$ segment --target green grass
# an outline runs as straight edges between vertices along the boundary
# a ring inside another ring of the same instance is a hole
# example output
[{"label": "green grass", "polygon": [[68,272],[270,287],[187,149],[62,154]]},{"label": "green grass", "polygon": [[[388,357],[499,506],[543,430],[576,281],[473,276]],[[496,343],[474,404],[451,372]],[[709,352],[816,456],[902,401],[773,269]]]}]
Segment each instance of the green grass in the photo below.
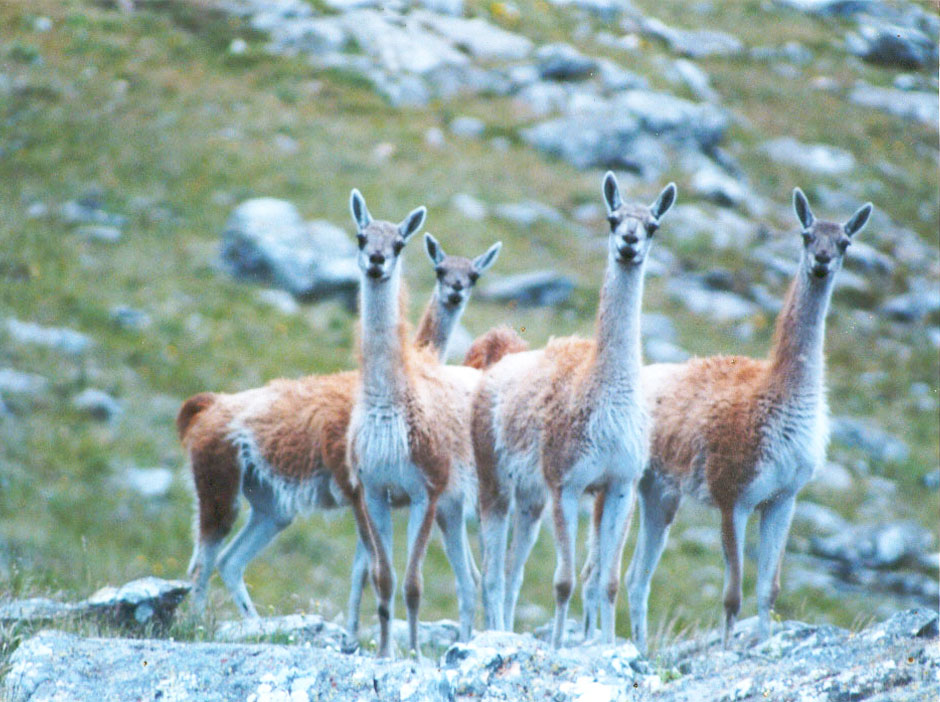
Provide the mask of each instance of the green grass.
[{"label": "green grass", "polygon": [[[468,222],[448,205],[454,194],[466,191],[492,204],[533,198],[563,209],[599,199],[600,174],[543,159],[515,139],[504,154],[479,141],[451,138],[442,151],[424,146],[424,132],[462,113],[483,116],[491,134],[510,134],[533,119],[507,98],[471,97],[407,112],[390,108],[358,77],[263,53],[264,37],[212,10],[207,0],[147,2],[129,16],[91,1],[14,0],[0,5],[0,68],[17,86],[0,101],[0,308],[5,316],[79,329],[96,339],[94,348],[78,358],[14,344],[0,327],[0,365],[45,375],[51,389],[35,400],[4,397],[15,417],[0,419],[0,538],[9,566],[0,570],[0,595],[81,598],[100,586],[148,574],[182,578],[190,555],[192,500],[172,421],[180,400],[200,390],[244,390],[271,379],[352,367],[355,319],[336,303],[306,306],[298,317],[285,316],[257,300],[254,287],[233,282],[214,268],[218,237],[234,202],[265,194],[292,200],[306,218],[325,218],[349,228],[346,200],[351,186],[362,189],[375,216],[396,220],[421,202],[430,208],[429,228],[449,251],[474,256],[499,238],[505,242],[497,274],[546,267],[566,272],[579,283],[573,301],[555,310],[529,310],[472,302],[465,325],[478,334],[497,322],[512,324],[536,347],[552,335],[591,332],[602,266],[592,239],[563,226],[540,223],[527,230],[496,220]],[[762,64],[718,58],[701,61],[727,106],[746,118],[728,136],[756,191],[784,204],[793,186],[841,185],[775,165],[755,150],[762,140],[780,135],[852,149],[858,161],[859,202],[870,197],[897,221],[936,245],[937,211],[936,132],[873,111],[862,115],[842,97],[810,88],[816,63],[798,80],[780,77]],[[912,382],[924,382],[937,398],[937,351],[924,341],[923,331],[877,323],[871,332],[857,328],[846,298],[837,294],[828,328],[830,403],[834,413],[867,416],[911,445],[911,457],[902,464],[871,467],[899,484],[890,517],[911,517],[936,530],[937,494],[924,492],[918,478],[938,465],[937,411],[923,412],[908,392]],[[337,618],[344,608],[353,530],[350,515],[313,516],[288,529],[247,571],[248,586],[262,614],[315,610]],[[653,585],[650,628],[659,643],[718,622],[721,586],[721,556],[671,539]],[[796,39],[815,51],[818,65],[848,88],[857,79],[890,85],[890,70],[849,62],[832,40],[835,25],[812,18],[763,12],[759,2],[719,2],[702,25],[733,32],[752,45]],[[754,338],[739,342],[729,326],[704,324],[665,294],[665,280],[649,280],[644,308],[671,316],[685,348],[700,355],[722,352],[764,354],[773,320],[758,316]],[[40,200],[54,213],[60,203],[96,192],[107,210],[128,216],[121,242],[109,245],[82,240],[54,214],[30,220],[26,207]],[[865,598],[785,589],[778,614],[851,626]],[[522,595],[524,628],[542,624],[552,609],[553,544],[546,530],[534,550]],[[519,0],[520,18],[496,20],[539,41],[569,40],[578,20],[539,0]],[[441,549],[434,542],[427,557],[423,618],[456,617],[452,579]],[[124,465],[173,467],[178,476],[166,498],[146,501],[114,483]],[[673,247],[690,267],[748,270],[748,252],[675,247],[666,221],[656,246]],[[71,408],[71,397],[86,386],[101,387],[124,403],[124,417],[113,425],[96,423]],[[654,59],[668,55],[659,43],[645,40],[639,53],[611,52],[612,57],[667,89]],[[405,254],[415,319],[433,278],[420,246]],[[154,323],[142,331],[119,330],[110,320],[109,310],[121,303],[150,313]],[[866,496],[862,487],[843,497],[810,487],[806,494],[851,518]],[[679,26],[698,26],[679,3],[637,2],[643,10]],[[718,522],[715,515],[687,504],[672,531]],[[219,619],[236,615],[217,578],[210,608]],[[27,632],[18,627],[0,631],[0,661]],[[744,615],[753,613],[753,563],[746,566]],[[274,143],[276,134],[290,135],[301,148],[287,155]],[[236,35],[250,44],[244,56],[230,56],[225,49]],[[886,179],[877,166],[886,159],[910,177]],[[858,386],[860,373],[887,371],[874,388]],[[45,34],[32,31],[32,17],[50,16],[55,26]],[[834,445],[830,456],[849,465],[862,456]],[[631,195],[652,201],[661,184],[639,186]],[[374,147],[386,141],[396,147],[388,160],[377,160]],[[865,239],[888,247],[891,232],[865,232]],[[198,638],[206,632],[181,623],[177,636]],[[471,1],[470,13],[489,16],[491,4]],[[622,598],[618,627],[626,635],[629,618]],[[884,293],[904,291],[900,273]],[[688,202],[685,178],[679,172],[680,202]],[[574,40],[584,52],[602,53],[588,41]],[[792,227],[772,213],[771,227]],[[890,339],[900,341],[910,351],[898,354]],[[374,621],[367,595],[364,620]]]}]

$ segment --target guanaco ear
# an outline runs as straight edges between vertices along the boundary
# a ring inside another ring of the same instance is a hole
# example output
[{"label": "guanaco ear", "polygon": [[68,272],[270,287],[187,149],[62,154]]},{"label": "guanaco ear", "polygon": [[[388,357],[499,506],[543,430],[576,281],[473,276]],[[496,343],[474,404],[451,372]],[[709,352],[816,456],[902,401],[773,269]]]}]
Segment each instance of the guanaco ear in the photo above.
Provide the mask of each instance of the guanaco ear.
[{"label": "guanaco ear", "polygon": [[603,185],[603,194],[606,206],[609,214],[613,213],[623,205],[618,183],[616,177],[612,171],[608,171],[604,176]]},{"label": "guanaco ear", "polygon": [[398,226],[399,233],[402,239],[406,241],[421,228],[425,220],[427,212],[426,207],[422,206],[413,210]]},{"label": "guanaco ear", "polygon": [[859,208],[845,224],[844,229],[847,235],[851,237],[863,229],[866,225],[873,210],[873,205],[869,202]]},{"label": "guanaco ear", "polygon": [[425,233],[424,238],[426,251],[432,263],[436,266],[440,264],[445,259],[445,253],[437,240],[429,233]]},{"label": "guanaco ear", "polygon": [[807,198],[799,187],[795,187],[793,193],[793,203],[794,209],[804,231],[809,230],[815,221],[815,218],[810,208]]},{"label": "guanaco ear", "polygon": [[372,217],[368,211],[364,198],[358,189],[354,188],[351,192],[350,199],[350,209],[354,222],[360,232],[364,229],[372,222]]},{"label": "guanaco ear", "polygon": [[658,222],[664,214],[670,209],[676,200],[677,190],[675,183],[671,182],[663,189],[650,209],[653,217]]},{"label": "guanaco ear", "polygon": [[483,254],[473,259],[472,264],[475,271],[480,274],[490,268],[496,260],[502,247],[502,242],[500,241],[493,245]]}]

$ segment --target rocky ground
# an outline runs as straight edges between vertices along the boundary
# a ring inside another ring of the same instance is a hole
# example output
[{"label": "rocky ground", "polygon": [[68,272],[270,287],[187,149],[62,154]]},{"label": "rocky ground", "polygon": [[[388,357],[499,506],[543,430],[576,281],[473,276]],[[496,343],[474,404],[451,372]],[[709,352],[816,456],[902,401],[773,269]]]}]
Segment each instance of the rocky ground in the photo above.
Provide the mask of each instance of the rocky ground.
[{"label": "rocky ground", "polygon": [[[453,622],[426,623],[420,633],[426,657],[388,662],[352,649],[342,629],[314,615],[220,624],[213,642],[189,643],[163,639],[95,638],[47,629],[25,640],[13,655],[2,689],[9,702],[145,700],[245,700],[256,702],[319,700],[373,700],[447,702],[458,700],[549,700],[556,702],[606,702],[640,700],[715,702],[770,699],[778,702],[917,701],[935,699],[940,689],[940,646],[937,611],[920,608],[898,613],[885,621],[856,632],[793,621],[781,622],[771,638],[754,646],[755,619],[742,621],[729,651],[720,649],[716,631],[662,650],[652,661],[639,655],[631,643],[622,641],[615,646],[577,645],[555,652],[534,636],[494,632],[476,634],[469,643],[453,643],[456,627]],[[166,616],[157,599],[152,600],[158,612]],[[396,622],[399,633],[404,637],[404,622]],[[3,615],[9,622],[10,608]]]}]

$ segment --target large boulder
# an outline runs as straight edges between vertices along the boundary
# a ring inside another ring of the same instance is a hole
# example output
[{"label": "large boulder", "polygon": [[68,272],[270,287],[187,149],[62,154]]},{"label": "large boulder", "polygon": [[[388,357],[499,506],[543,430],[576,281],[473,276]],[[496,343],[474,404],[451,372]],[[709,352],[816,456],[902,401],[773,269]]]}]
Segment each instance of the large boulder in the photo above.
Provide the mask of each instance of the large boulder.
[{"label": "large boulder", "polygon": [[936,64],[938,55],[938,49],[936,41],[920,30],[884,22],[867,22],[859,25],[857,32],[847,35],[846,44],[849,51],[865,60],[875,63],[913,68]]},{"label": "large boulder", "polygon": [[235,277],[281,287],[304,301],[338,296],[353,305],[359,284],[354,245],[339,228],[325,222],[305,223],[292,203],[272,198],[259,198],[246,201],[236,207],[229,219],[222,236],[221,257],[224,267]]},{"label": "large boulder", "polygon": [[741,41],[732,35],[722,32],[711,30],[684,30],[668,26],[656,18],[641,18],[640,23],[640,29],[646,34],[666,42],[672,51],[681,55],[693,58],[700,58],[712,56],[727,56],[739,54],[743,51],[744,47]]},{"label": "large boulder", "polygon": [[70,355],[80,354],[91,348],[94,342],[91,338],[80,332],[64,327],[44,326],[31,322],[23,321],[9,317],[6,321],[6,330],[9,336],[15,341],[22,344],[41,346]]},{"label": "large boulder", "polygon": [[881,110],[895,116],[929,125],[937,125],[940,108],[940,100],[936,91],[929,92],[923,91],[910,91],[893,88],[886,88],[873,86],[859,81],[849,94],[849,99],[856,104]]},{"label": "large boulder", "polygon": [[567,300],[575,287],[571,279],[554,271],[544,270],[507,276],[493,280],[477,294],[481,299],[497,302],[512,302],[524,307],[541,306],[554,306]]},{"label": "large boulder", "polygon": [[855,167],[855,159],[851,153],[843,149],[820,143],[812,144],[801,143],[790,137],[783,137],[766,142],[761,148],[774,162],[803,169],[821,175],[841,175],[849,172]]}]

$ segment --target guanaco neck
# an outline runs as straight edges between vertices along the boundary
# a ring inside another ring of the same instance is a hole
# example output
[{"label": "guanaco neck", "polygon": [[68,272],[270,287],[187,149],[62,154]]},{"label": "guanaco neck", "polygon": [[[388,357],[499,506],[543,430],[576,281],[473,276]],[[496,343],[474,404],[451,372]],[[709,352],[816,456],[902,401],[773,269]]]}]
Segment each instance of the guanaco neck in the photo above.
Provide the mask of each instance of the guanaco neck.
[{"label": "guanaco neck", "polygon": [[445,360],[448,346],[455,328],[464,308],[464,304],[453,306],[447,306],[441,299],[436,286],[434,292],[421,317],[415,339],[415,345],[420,348],[428,347],[434,350],[441,361]]},{"label": "guanaco neck", "polygon": [[610,256],[600,296],[596,328],[596,347],[591,372],[595,380],[603,387],[612,383],[623,384],[635,384],[638,380],[641,364],[640,324],[645,265],[645,259],[637,264],[623,265]]},{"label": "guanaco neck", "polygon": [[361,353],[360,364],[362,396],[366,404],[373,407],[389,407],[396,404],[406,387],[405,350],[403,339],[405,331],[400,309],[401,280],[400,267],[395,266],[388,281],[378,282],[364,276],[360,280],[361,294],[362,323],[360,349]]},{"label": "guanaco neck", "polygon": [[802,398],[821,394],[823,389],[825,321],[832,293],[835,271],[823,279],[814,278],[805,265],[801,266],[787,293],[783,307],[777,318],[770,357],[772,380],[782,388],[786,396]]}]

